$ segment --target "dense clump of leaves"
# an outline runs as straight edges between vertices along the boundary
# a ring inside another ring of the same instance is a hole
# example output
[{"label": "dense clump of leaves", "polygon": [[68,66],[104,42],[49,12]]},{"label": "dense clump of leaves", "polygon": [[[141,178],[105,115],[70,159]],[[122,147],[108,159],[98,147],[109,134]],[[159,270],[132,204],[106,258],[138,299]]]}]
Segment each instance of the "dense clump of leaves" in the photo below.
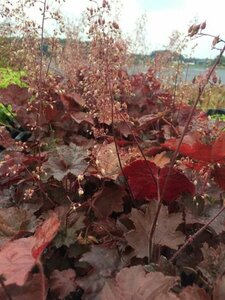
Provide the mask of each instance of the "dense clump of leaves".
[{"label": "dense clump of leaves", "polygon": [[[193,279],[194,286],[189,286],[182,278],[187,271],[183,265],[187,252],[182,253],[172,269],[168,261],[184,242],[191,231],[207,223],[210,217],[219,210],[218,204],[224,188],[223,178],[224,160],[224,135],[222,131],[215,135],[205,136],[194,130],[198,122],[197,115],[195,124],[185,137],[179,149],[180,158],[176,166],[170,168],[171,152],[176,150],[178,139],[173,137],[174,129],[169,136],[163,118],[170,116],[169,106],[167,115],[158,113],[154,118],[147,112],[139,111],[137,121],[131,132],[120,128],[113,133],[116,140],[116,147],[110,132],[102,139],[94,140],[92,136],[86,136],[86,129],[90,130],[90,124],[94,124],[96,116],[92,119],[76,115],[83,110],[82,96],[53,93],[53,86],[49,92],[54,96],[54,105],[43,107],[42,130],[34,132],[26,143],[15,142],[6,126],[1,126],[2,146],[0,171],[1,185],[0,232],[0,270],[5,288],[10,290],[12,295],[29,295],[34,287],[37,291],[37,300],[44,285],[37,280],[38,276],[34,271],[41,258],[45,271],[45,288],[48,293],[47,299],[67,299],[70,295],[82,299],[115,299],[137,297],[144,299],[185,299],[189,297],[203,299],[220,293],[223,282],[223,267],[222,263],[223,235],[225,228],[223,213],[210,226],[211,234],[220,244],[214,245],[208,235],[203,236],[195,241],[189,250],[192,256],[198,244],[200,254],[195,259],[196,272],[205,278],[204,290],[197,279]],[[14,96],[11,104],[15,122],[20,119],[25,127],[33,115],[33,110],[28,110],[26,115],[19,110],[19,100],[23,107],[29,106],[29,94],[21,87],[21,100]],[[149,239],[161,196],[163,202],[158,218],[151,245]],[[13,86],[2,91],[2,101],[6,106],[9,102],[7,96],[19,91]],[[210,205],[203,197],[203,186],[210,197],[210,191],[215,197]],[[154,123],[160,121],[161,139],[155,134]],[[151,246],[152,261],[146,269],[142,266],[149,259],[150,251]],[[204,126],[208,126],[208,130],[214,130],[208,120],[204,118]],[[128,110],[132,105],[131,98],[126,98]],[[150,145],[146,137],[151,134],[153,140]],[[213,186],[204,184],[205,177]],[[146,105],[144,98],[139,105]],[[37,132],[40,140],[38,145],[36,137]],[[4,296],[5,291],[3,287],[0,291]],[[122,168],[118,161],[118,151]],[[142,140],[137,144],[137,137]],[[141,143],[142,151],[138,150]],[[200,207],[195,203],[201,203]],[[217,264],[215,257],[219,259]]]},{"label": "dense clump of leaves", "polygon": [[[219,196],[218,187],[224,188],[223,178],[224,160],[224,135],[222,131],[215,137],[203,136],[193,128],[186,135],[179,150],[181,157],[176,166],[170,168],[171,151],[176,150],[178,141],[171,131],[169,138],[164,119],[170,116],[170,105],[167,114],[159,113],[153,118],[147,110],[137,112],[137,121],[131,132],[121,127],[98,140],[86,135],[86,129],[91,130],[97,116],[85,118],[85,114],[77,116],[83,110],[84,100],[76,95],[59,94],[53,87],[48,91],[54,98],[54,104],[44,106],[41,122],[42,130],[33,132],[27,142],[23,143],[15,141],[5,125],[1,127],[2,145],[0,172],[1,186],[0,237],[0,271],[5,289],[10,289],[12,295],[29,295],[34,286],[37,291],[37,300],[40,295],[39,290],[43,287],[37,279],[38,274],[33,272],[41,257],[45,270],[45,287],[48,292],[47,299],[65,299],[71,295],[85,299],[119,299],[123,297],[142,297],[142,299],[186,299],[187,295],[201,299],[220,293],[223,280],[222,263],[216,274],[212,270],[211,264],[215,263],[214,256],[222,252],[217,248],[211,248],[207,257],[205,249],[212,246],[211,239],[206,235],[196,240],[191,251],[195,249],[195,243],[200,245],[202,256],[196,257],[196,271],[205,277],[206,285],[204,290],[194,278],[194,287],[184,287],[189,283],[181,281],[186,270],[182,269],[182,260],[185,260],[186,252],[178,258],[175,269],[169,268],[168,260],[185,241],[190,232],[198,226],[203,226],[212,215],[213,203],[204,201],[202,187],[216,195],[213,189],[214,184]],[[12,86],[2,91],[1,101],[7,106],[11,101],[14,123],[20,121],[26,127],[33,115],[32,109],[23,114],[19,107],[29,107],[29,93],[21,87],[21,100],[14,95],[20,90]],[[219,247],[223,247],[224,218],[222,213],[218,220],[210,225],[211,233],[220,243]],[[158,218],[151,246],[153,260],[146,270],[142,266],[150,256],[150,235],[161,196],[163,203]],[[160,122],[161,137],[155,134],[154,126],[155,122]],[[129,98],[123,98],[127,106],[132,111],[132,94]],[[138,98],[140,107],[146,107],[145,98]],[[214,181],[211,187],[203,183],[207,173],[207,182]],[[140,152],[136,141],[138,137],[143,150]],[[196,204],[195,196],[198,201],[202,201],[200,209]],[[205,125],[210,130],[209,120],[205,119]],[[152,135],[152,143],[148,142],[147,135]],[[116,146],[112,139],[113,133],[116,140]],[[118,151],[122,168],[118,161]],[[162,256],[167,260],[162,264]],[[2,287],[1,294],[6,293]],[[37,133],[40,140],[37,144]],[[175,285],[180,288],[174,290]],[[133,287],[132,293],[129,287]]]},{"label": "dense clump of leaves", "polygon": [[[224,243],[225,221],[223,203],[225,184],[225,138],[223,121],[209,120],[202,111],[192,112],[192,107],[175,102],[173,88],[166,88],[158,78],[153,67],[143,73],[128,75],[123,63],[127,54],[126,45],[121,38],[119,25],[110,16],[110,4],[104,0],[100,7],[91,7],[87,10],[90,44],[76,70],[71,78],[62,78],[54,74],[44,77],[44,65],[40,64],[38,80],[32,77],[30,88],[13,84],[0,89],[0,241],[0,298],[47,300],[64,299],[100,299],[189,300],[224,299]],[[192,28],[190,34],[196,34],[205,28],[203,24]],[[185,125],[186,120],[191,112],[192,121]],[[43,62],[42,54],[38,58]]]}]

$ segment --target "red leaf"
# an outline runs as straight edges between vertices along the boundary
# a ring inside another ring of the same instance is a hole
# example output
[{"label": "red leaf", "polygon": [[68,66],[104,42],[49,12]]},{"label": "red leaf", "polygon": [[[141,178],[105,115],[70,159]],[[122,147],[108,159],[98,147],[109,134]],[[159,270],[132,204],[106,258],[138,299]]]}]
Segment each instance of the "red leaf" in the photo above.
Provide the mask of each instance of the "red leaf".
[{"label": "red leaf", "polygon": [[70,112],[70,114],[71,118],[77,122],[79,124],[83,123],[81,122],[86,122],[92,124],[92,125],[94,124],[91,116],[84,112],[80,111],[81,112]]},{"label": "red leaf", "polygon": [[147,150],[145,154],[148,156],[154,156],[159,153],[163,150],[161,146],[152,146],[151,148]]},{"label": "red leaf", "polygon": [[1,89],[0,90],[0,98],[2,103],[5,104],[11,104],[13,108],[13,111],[17,112],[18,109],[22,107],[20,106],[26,106],[27,101],[28,103],[29,95],[28,88],[23,88],[13,84],[11,86],[10,84],[7,88]]},{"label": "red leaf", "polygon": [[[128,166],[124,168],[123,172],[127,178],[131,189],[134,196],[137,200],[146,199],[150,200],[157,199],[157,184],[156,180],[158,176],[158,179],[161,194],[169,171],[169,167],[165,167],[161,169],[153,163],[149,161],[140,160],[136,160]],[[167,184],[163,198],[164,202],[167,203],[171,202],[175,200],[184,192],[189,193],[193,195],[195,190],[194,185],[189,181],[187,177],[178,171],[172,168]]]},{"label": "red leaf", "polygon": [[[184,140],[180,147],[179,152],[182,154],[198,161],[197,163],[191,162],[185,163],[187,167],[200,171],[208,163],[215,163],[214,168],[212,172],[212,177],[213,175],[215,181],[221,188],[225,190],[225,166],[221,166],[216,163],[224,163],[225,155],[225,132],[222,132],[216,140],[210,145],[204,144],[200,141],[200,137],[199,133],[193,133],[185,136]],[[162,146],[168,148],[172,150],[176,150],[179,140],[175,139],[170,139],[165,142]]]},{"label": "red leaf", "polygon": [[45,118],[47,122],[58,121],[59,121],[63,114],[63,110],[57,107],[57,104],[53,105],[55,106],[51,105],[46,105],[44,108],[43,113]]},{"label": "red leaf", "polygon": [[60,226],[60,223],[57,215],[54,211],[49,218],[43,222],[43,223],[36,231],[34,236],[35,240],[35,245],[32,250],[32,254],[35,259],[38,259],[40,255],[41,255],[43,251],[48,245],[55,236],[57,233]]},{"label": "red leaf", "polygon": [[[213,143],[209,144],[206,144],[201,141],[201,137],[200,133],[196,132],[194,132],[190,134],[185,136],[183,141],[179,149],[179,153],[180,153],[193,159],[210,163],[221,162],[224,160],[225,156],[225,132],[222,132]],[[166,141],[162,146],[174,151],[176,150],[179,143],[179,139],[174,139],[174,138]]]},{"label": "red leaf", "polygon": [[36,262],[34,258],[31,253],[33,247],[35,243],[35,239],[32,237],[27,238],[23,238],[7,243],[5,247],[1,250],[0,255],[0,272],[6,279],[5,284],[7,285],[12,284],[16,284],[20,286],[24,285],[27,279],[29,273],[35,264]]},{"label": "red leaf", "polygon": [[6,279],[5,284],[15,284],[21,286],[25,283],[29,273],[36,263],[43,251],[51,241],[54,237],[58,230],[60,224],[56,213],[52,213],[50,217],[45,221],[43,223],[36,232],[34,236],[27,238],[23,238],[7,243],[4,248],[0,252],[0,272]]},{"label": "red leaf", "polygon": [[16,143],[14,139],[13,140],[9,133],[6,129],[5,127],[1,127],[0,130],[0,145],[4,147],[5,148],[7,148],[15,146]]},{"label": "red leaf", "polygon": [[60,94],[60,98],[66,110],[71,111],[79,111],[81,106],[84,106],[85,104],[85,100],[78,94],[74,92],[73,94]]},{"label": "red leaf", "polygon": [[[211,154],[212,146],[207,144],[203,144],[200,140],[200,134],[196,132],[185,136],[181,145],[179,149],[179,153],[184,154],[182,155],[188,156],[196,160],[202,160],[200,161],[210,162],[211,160]],[[167,140],[162,146],[174,151],[176,150],[179,143],[179,139],[172,138],[172,139]]]},{"label": "red leaf", "polygon": [[161,112],[157,114],[148,114],[143,116],[138,119],[139,124],[139,128],[147,128],[149,126],[154,124],[158,121],[164,116],[165,116],[166,112],[161,113]]}]

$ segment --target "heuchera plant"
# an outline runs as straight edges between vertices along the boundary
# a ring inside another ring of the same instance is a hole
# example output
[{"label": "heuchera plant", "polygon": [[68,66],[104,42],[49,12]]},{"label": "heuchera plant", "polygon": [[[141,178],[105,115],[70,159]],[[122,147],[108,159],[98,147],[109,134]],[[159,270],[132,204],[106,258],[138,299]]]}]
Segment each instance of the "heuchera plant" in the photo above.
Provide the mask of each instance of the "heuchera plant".
[{"label": "heuchera plant", "polygon": [[[47,62],[52,53],[40,54],[44,41],[44,23],[48,18],[49,8],[47,1],[43,1],[42,11],[43,21],[37,52],[38,66],[30,81],[27,77],[27,87],[12,85],[0,90],[1,112],[4,116],[0,131],[0,299],[13,300],[98,299],[189,300],[225,299],[224,287],[224,241],[225,223],[223,198],[225,187],[225,145],[224,122],[208,119],[198,106],[205,89],[214,74],[220,58],[225,50],[225,46],[221,49],[219,57],[211,69],[195,83],[197,94],[192,106],[185,103],[176,103],[173,87],[166,88],[157,76],[153,65],[146,73],[128,74],[123,63],[128,55],[126,43],[122,39],[119,25],[112,16],[109,1],[103,0],[100,6],[91,0],[86,14],[90,40],[86,49],[77,40],[76,45],[82,54],[77,69],[73,72],[69,69],[67,74],[73,74],[71,78],[66,78],[51,70]],[[189,37],[202,36],[207,24],[203,23],[189,28]],[[66,46],[66,54],[74,42],[70,40]],[[217,37],[213,42],[214,46],[223,41]],[[29,22],[29,35],[31,39],[31,27]],[[64,56],[59,63],[67,60]]]}]

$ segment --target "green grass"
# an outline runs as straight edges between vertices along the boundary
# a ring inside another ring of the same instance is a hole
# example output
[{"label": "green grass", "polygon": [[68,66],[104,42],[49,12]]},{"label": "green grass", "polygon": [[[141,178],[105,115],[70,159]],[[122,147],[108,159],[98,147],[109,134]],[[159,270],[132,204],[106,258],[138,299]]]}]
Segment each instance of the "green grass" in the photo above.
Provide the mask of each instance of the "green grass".
[{"label": "green grass", "polygon": [[25,76],[25,72],[23,71],[14,71],[8,68],[0,68],[0,88],[6,88],[11,84],[15,84],[21,87],[27,87],[26,83],[21,80],[22,77]]},{"label": "green grass", "polygon": [[221,114],[223,115],[219,114],[215,114],[211,116],[210,115],[210,119],[217,121],[221,121],[225,122],[225,115]]},{"label": "green grass", "polygon": [[9,124],[8,123],[9,121],[13,121],[15,116],[15,115],[12,110],[12,106],[10,105],[3,105],[1,102],[0,104],[0,126],[4,126]]}]

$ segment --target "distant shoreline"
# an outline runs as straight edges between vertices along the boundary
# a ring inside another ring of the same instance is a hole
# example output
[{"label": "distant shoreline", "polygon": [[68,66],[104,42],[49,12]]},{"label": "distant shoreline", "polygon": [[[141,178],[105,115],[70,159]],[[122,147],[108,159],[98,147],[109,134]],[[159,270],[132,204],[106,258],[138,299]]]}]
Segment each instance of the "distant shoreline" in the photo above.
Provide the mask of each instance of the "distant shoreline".
[{"label": "distant shoreline", "polygon": [[[182,67],[183,67],[182,71],[183,75],[183,79],[188,82],[192,82],[193,78],[205,72],[211,66],[198,64],[184,65],[183,63]],[[144,73],[148,71],[149,66],[142,64],[138,64],[140,65],[133,65],[132,67],[128,68],[128,72],[130,75],[144,72]],[[216,72],[221,81],[222,84],[225,84],[225,67],[221,66],[219,66],[216,68]]]}]

